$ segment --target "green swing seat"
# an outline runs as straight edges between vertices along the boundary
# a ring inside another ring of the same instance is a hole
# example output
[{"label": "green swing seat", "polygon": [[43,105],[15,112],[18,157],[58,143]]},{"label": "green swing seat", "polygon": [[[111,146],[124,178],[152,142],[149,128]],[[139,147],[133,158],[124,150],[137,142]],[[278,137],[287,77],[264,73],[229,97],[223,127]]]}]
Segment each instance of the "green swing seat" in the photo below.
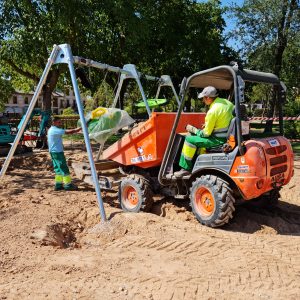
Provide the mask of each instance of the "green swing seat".
[{"label": "green swing seat", "polygon": [[[147,99],[147,100],[149,107],[150,108],[154,108],[164,104],[167,102],[167,99]],[[139,108],[143,108],[146,107],[144,100],[139,102],[134,105]]]}]

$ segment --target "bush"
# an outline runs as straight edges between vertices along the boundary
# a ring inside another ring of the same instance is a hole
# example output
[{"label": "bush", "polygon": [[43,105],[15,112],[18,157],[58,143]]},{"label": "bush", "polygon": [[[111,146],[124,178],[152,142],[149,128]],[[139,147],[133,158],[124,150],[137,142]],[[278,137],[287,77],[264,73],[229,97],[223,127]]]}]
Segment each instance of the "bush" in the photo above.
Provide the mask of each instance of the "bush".
[{"label": "bush", "polygon": [[63,115],[74,115],[75,114],[74,110],[70,107],[66,108],[63,110],[62,116]]},{"label": "bush", "polygon": [[[298,119],[297,121],[293,120],[288,120],[284,121],[284,128],[285,136],[286,136],[291,139],[296,139],[300,138],[300,122]],[[294,117],[300,116],[300,101],[295,101],[291,101],[286,104],[284,108],[284,114],[285,116]]]},{"label": "bush", "polygon": [[298,121],[285,121],[284,124],[284,130],[285,136],[289,138],[290,139],[299,139],[300,137],[300,122]]}]

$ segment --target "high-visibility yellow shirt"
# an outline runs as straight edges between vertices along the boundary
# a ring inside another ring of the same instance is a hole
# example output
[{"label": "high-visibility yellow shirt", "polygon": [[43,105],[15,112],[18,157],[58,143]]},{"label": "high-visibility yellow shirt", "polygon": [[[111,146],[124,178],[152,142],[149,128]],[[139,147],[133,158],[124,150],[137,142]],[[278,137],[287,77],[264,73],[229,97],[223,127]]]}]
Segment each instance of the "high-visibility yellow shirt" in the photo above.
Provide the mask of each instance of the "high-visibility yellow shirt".
[{"label": "high-visibility yellow shirt", "polygon": [[205,118],[205,128],[202,130],[204,134],[204,136],[209,136],[215,131],[220,131],[224,130],[225,131],[228,127],[233,116],[232,114],[234,106],[231,102],[225,99],[217,97],[211,104]]}]

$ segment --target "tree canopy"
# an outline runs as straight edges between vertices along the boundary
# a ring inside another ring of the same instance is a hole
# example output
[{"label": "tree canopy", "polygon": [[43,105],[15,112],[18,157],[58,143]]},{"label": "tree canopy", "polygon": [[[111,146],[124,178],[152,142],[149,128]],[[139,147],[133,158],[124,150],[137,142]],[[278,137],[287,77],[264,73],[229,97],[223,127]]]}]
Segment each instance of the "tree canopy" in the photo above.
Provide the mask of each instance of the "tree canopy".
[{"label": "tree canopy", "polygon": [[[53,45],[66,43],[70,44],[74,55],[78,55],[120,67],[127,63],[135,63],[140,71],[149,72],[154,75],[169,74],[178,81],[196,71],[222,63],[226,60],[222,54],[223,41],[222,34],[225,23],[223,19],[219,1],[214,0],[203,3],[187,0],[172,0],[168,1],[158,0],[141,1],[107,0],[94,1],[90,0],[68,0],[64,1],[50,0],[2,0],[0,6],[0,64],[11,77],[14,87],[32,88],[38,81]],[[51,94],[57,83],[60,74],[65,73],[65,66],[59,65],[53,68],[48,77],[44,92],[45,109],[50,107]]]},{"label": "tree canopy", "polygon": [[237,22],[236,27],[231,33],[231,36],[238,40],[241,48],[240,52],[246,64],[251,68],[274,73],[288,83],[299,85],[300,73],[300,68],[297,62],[300,61],[300,11],[299,0],[271,0],[267,1],[259,0],[245,0],[242,6],[234,5],[231,7],[231,11]]},{"label": "tree canopy", "polygon": [[[234,38],[238,39],[241,45],[241,54],[247,67],[254,69],[273,73],[288,85],[288,90],[292,90],[292,87],[300,87],[300,67],[298,62],[300,61],[300,9],[299,0],[245,0],[242,6],[234,5],[230,9],[238,24],[231,34]],[[276,108],[275,96],[268,101],[269,108],[267,116],[272,117]],[[267,121],[265,131],[267,132],[271,131],[272,121]],[[294,93],[288,93],[290,99],[295,100]],[[266,100],[270,91],[266,90]]]}]

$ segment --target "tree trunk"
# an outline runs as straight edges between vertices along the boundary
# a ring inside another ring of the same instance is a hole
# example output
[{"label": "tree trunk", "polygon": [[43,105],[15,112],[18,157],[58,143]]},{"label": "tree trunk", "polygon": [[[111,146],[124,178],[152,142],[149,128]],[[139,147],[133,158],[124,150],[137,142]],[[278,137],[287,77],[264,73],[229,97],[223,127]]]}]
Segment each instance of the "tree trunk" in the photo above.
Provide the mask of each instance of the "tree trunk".
[{"label": "tree trunk", "polygon": [[[283,54],[287,45],[289,30],[291,25],[291,21],[295,10],[297,7],[297,0],[291,0],[289,4],[287,0],[283,0],[281,19],[279,20],[277,44],[275,49],[274,62],[273,73],[279,77],[282,67]],[[273,89],[272,96],[270,100],[270,107],[266,117],[271,118],[274,116],[275,109],[277,104],[276,103],[275,89]],[[266,133],[271,133],[272,131],[273,120],[267,120],[264,131]]]},{"label": "tree trunk", "polygon": [[61,70],[59,69],[55,69],[50,71],[46,80],[46,82],[43,88],[43,110],[46,111],[51,111],[52,105],[52,94],[57,84],[59,77],[60,73],[61,75]]}]

